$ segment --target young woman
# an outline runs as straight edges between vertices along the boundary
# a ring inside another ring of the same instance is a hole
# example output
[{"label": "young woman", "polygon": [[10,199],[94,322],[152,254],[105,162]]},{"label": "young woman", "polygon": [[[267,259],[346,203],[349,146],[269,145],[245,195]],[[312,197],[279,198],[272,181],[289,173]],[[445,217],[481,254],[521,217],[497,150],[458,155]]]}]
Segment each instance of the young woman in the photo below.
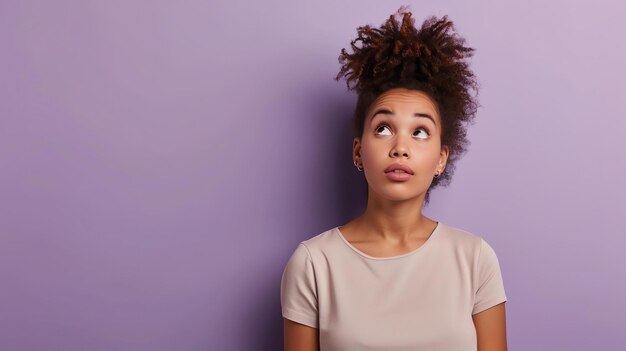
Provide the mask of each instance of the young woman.
[{"label": "young woman", "polygon": [[367,208],[362,215],[341,226],[330,229],[299,244],[288,261],[281,280],[281,302],[284,321],[284,343],[286,351],[436,350],[441,351],[506,351],[505,301],[506,297],[498,259],[492,247],[479,236],[422,215],[422,206],[428,203],[430,190],[436,186],[449,184],[455,163],[466,149],[466,124],[474,118],[478,105],[469,90],[477,90],[476,80],[465,59],[472,55],[473,49],[464,46],[464,39],[453,33],[453,23],[446,17],[427,19],[420,29],[416,29],[411,13],[402,8],[397,12],[403,17],[400,24],[393,14],[380,28],[358,27],[358,37],[352,41],[352,55],[343,49],[339,58],[342,67],[336,79],[346,77],[348,88],[357,90],[358,96],[354,117],[353,159],[357,169],[363,172],[368,184]]}]

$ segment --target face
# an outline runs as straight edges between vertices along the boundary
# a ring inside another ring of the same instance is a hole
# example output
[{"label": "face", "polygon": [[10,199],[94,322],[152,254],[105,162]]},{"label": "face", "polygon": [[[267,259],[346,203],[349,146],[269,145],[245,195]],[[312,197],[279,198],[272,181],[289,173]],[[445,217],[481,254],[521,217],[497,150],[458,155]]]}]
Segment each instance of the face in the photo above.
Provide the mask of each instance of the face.
[{"label": "face", "polygon": [[[400,88],[394,88],[380,95],[369,108],[365,118],[362,138],[355,138],[353,144],[353,157],[363,169],[370,191],[385,199],[399,201],[423,196],[430,186],[435,174],[443,172],[448,156],[448,147],[441,147],[441,120],[435,103],[426,94],[419,91]],[[386,173],[385,170],[394,164],[400,164],[410,167],[412,174],[398,173]]]}]

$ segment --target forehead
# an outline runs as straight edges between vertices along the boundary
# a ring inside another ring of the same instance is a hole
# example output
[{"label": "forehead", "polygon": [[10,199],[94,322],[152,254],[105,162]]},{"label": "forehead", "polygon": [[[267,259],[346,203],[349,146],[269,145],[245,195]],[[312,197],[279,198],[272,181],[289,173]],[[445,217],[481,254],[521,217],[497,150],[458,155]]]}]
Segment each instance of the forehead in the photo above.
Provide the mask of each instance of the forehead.
[{"label": "forehead", "polygon": [[424,92],[412,89],[400,88],[394,88],[383,93],[371,104],[368,115],[374,112],[375,109],[382,107],[386,107],[398,112],[399,113],[417,113],[417,112],[430,114],[435,118],[439,116],[435,102]]}]

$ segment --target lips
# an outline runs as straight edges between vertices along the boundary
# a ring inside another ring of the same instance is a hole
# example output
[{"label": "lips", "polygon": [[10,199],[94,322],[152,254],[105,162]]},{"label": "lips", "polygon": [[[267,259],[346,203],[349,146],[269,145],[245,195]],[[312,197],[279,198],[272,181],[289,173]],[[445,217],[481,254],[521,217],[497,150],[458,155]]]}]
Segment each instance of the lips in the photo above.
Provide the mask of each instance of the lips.
[{"label": "lips", "polygon": [[[401,170],[409,174],[413,175],[414,173],[412,169],[406,165],[398,163],[395,163],[391,165],[384,170],[385,173],[393,172],[396,170]],[[396,172],[401,174],[403,173],[401,172]]]}]

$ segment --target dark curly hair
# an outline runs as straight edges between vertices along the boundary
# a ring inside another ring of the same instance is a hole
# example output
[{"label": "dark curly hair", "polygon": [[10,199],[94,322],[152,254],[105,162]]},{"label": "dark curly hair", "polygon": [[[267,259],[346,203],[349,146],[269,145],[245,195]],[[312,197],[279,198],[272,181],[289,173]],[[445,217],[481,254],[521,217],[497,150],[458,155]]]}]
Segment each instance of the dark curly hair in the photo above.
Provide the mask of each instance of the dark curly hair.
[{"label": "dark curly hair", "polygon": [[[334,80],[345,77],[348,90],[356,90],[358,97],[353,118],[353,132],[355,137],[361,138],[363,134],[365,116],[370,106],[382,93],[393,88],[404,88],[418,90],[426,94],[434,101],[441,118],[442,125],[441,144],[449,147],[448,160],[443,173],[434,179],[425,196],[425,204],[429,202],[430,190],[438,186],[448,186],[455,169],[455,162],[466,152],[468,144],[466,125],[472,124],[479,104],[471,92],[478,94],[478,82],[465,59],[472,56],[474,49],[464,46],[466,40],[454,33],[454,25],[445,15],[439,19],[433,16],[424,21],[420,29],[415,28],[411,12],[407,11],[406,6],[403,6],[379,28],[374,28],[369,25],[357,27],[358,37],[351,41],[352,55],[342,48],[339,58],[341,68]],[[396,15],[402,16],[402,23],[396,20]]]}]

